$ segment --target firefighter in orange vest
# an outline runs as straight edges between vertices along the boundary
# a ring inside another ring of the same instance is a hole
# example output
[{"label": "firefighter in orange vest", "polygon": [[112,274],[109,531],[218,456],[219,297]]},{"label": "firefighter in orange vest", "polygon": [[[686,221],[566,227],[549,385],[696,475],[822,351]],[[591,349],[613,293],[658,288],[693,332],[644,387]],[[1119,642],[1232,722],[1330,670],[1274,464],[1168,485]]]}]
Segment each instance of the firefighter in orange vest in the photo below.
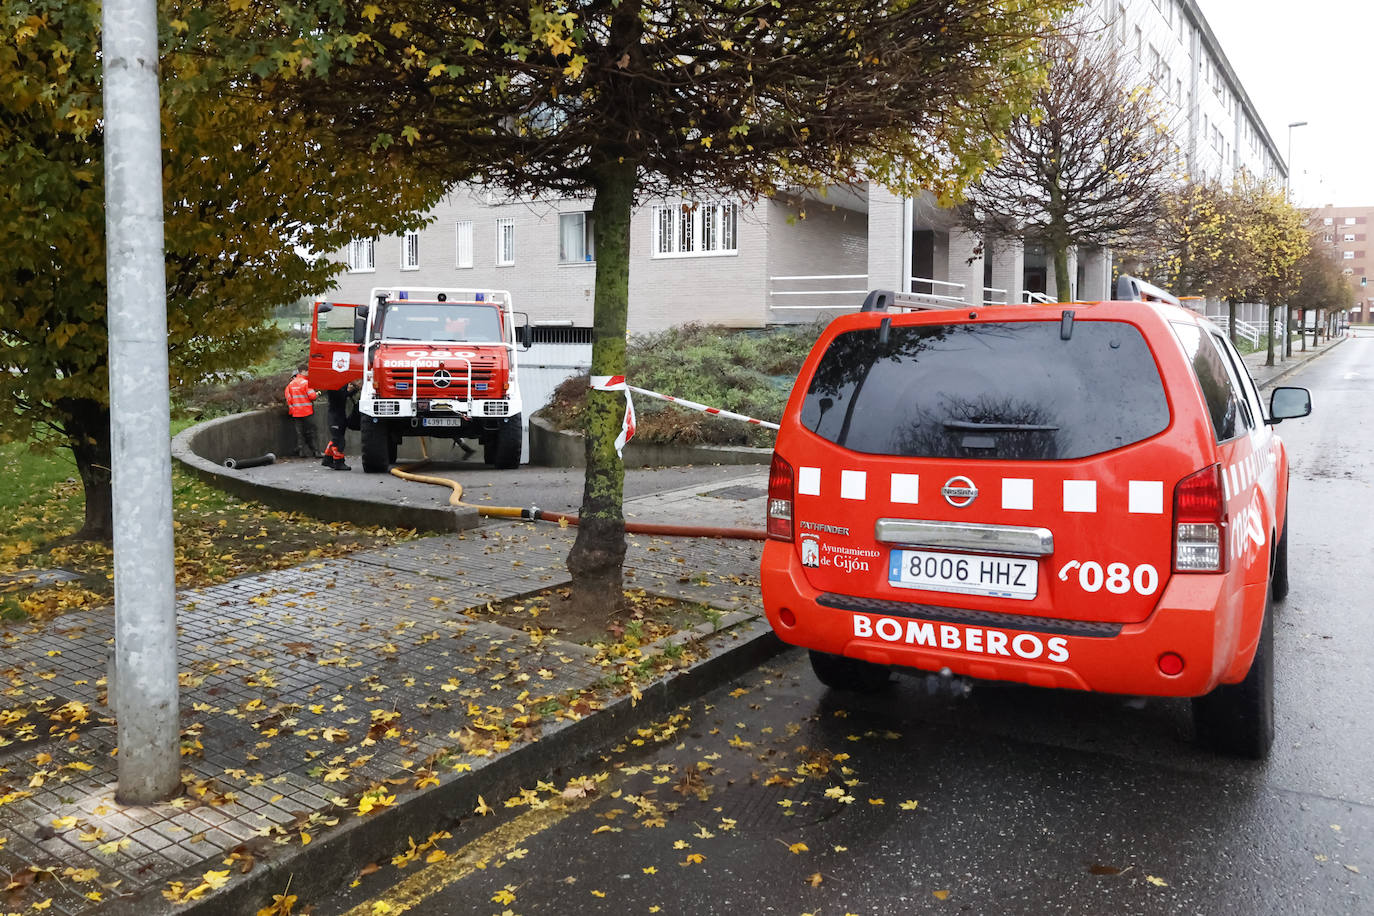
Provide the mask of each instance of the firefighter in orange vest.
[{"label": "firefighter in orange vest", "polygon": [[318,392],[310,387],[306,368],[302,367],[286,386],[285,393],[288,411],[293,420],[297,438],[297,455],[301,457],[322,457],[316,441],[313,401],[318,397]]}]

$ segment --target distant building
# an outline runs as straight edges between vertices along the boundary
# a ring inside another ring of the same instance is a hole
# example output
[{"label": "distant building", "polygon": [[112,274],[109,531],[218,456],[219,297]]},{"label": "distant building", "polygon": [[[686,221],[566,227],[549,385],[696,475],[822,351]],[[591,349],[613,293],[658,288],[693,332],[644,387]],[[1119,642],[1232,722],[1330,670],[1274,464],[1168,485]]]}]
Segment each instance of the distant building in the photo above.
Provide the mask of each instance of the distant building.
[{"label": "distant building", "polygon": [[[647,332],[690,321],[744,327],[813,320],[819,307],[854,307],[868,288],[888,288],[971,304],[1022,302],[1029,293],[1056,297],[1054,272],[1036,239],[983,246],[928,195],[903,199],[872,186],[837,190],[799,202],[662,198],[645,202],[633,216],[630,264],[630,331]],[[556,324],[586,330],[591,324],[595,266],[589,200],[500,200],[481,188],[463,184],[432,211],[432,223],[415,233],[354,242],[344,254],[350,267],[332,294],[345,301],[362,301],[372,287],[487,287],[508,289],[536,324]],[[1171,126],[1192,175],[1230,180],[1242,172],[1283,182],[1288,169],[1194,0],[1095,0],[1088,13],[1102,40],[1116,43],[1172,108]],[[1072,257],[1073,299],[1108,298],[1112,269],[1109,251],[1081,250]]]},{"label": "distant building", "polygon": [[1354,293],[1350,321],[1354,323],[1374,323],[1374,291],[1370,288],[1369,279],[1374,270],[1374,247],[1368,242],[1371,220],[1374,216],[1374,207],[1340,207],[1328,205],[1313,210],[1313,220],[1319,234],[1318,241],[1342,269],[1352,286]]}]

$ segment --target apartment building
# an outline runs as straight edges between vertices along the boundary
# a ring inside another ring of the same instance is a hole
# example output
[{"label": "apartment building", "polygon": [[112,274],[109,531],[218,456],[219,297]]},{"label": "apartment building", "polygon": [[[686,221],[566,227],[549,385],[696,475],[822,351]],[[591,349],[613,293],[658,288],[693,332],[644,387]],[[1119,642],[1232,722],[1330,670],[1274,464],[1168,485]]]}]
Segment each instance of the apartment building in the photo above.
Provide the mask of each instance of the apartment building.
[{"label": "apartment building", "polygon": [[[900,199],[877,185],[836,189],[798,201],[663,198],[645,202],[632,218],[629,330],[636,334],[690,321],[747,327],[808,320],[856,305],[869,288],[890,288],[968,304],[1020,302],[1028,295],[1056,296],[1054,271],[1037,240],[981,243],[928,195]],[[426,227],[402,236],[356,241],[342,255],[349,265],[332,296],[360,302],[372,287],[456,286],[508,288],[536,324],[589,328],[591,321],[595,260],[589,200],[533,201],[498,198],[481,187],[458,186],[432,211]],[[1088,16],[1099,41],[1114,42],[1169,108],[1168,129],[1174,133],[1190,174],[1230,180],[1243,172],[1283,182],[1287,166],[1207,23],[1198,0],[1093,0]],[[1113,270],[1110,251],[1082,250],[1070,259],[1074,299],[1108,298]]]},{"label": "apartment building", "polygon": [[1336,259],[1352,286],[1354,294],[1349,320],[1354,323],[1374,323],[1374,291],[1369,284],[1369,279],[1374,270],[1374,247],[1369,242],[1370,221],[1374,216],[1374,207],[1339,207],[1328,205],[1313,210],[1312,216],[1319,233],[1319,240],[1329,255]]}]

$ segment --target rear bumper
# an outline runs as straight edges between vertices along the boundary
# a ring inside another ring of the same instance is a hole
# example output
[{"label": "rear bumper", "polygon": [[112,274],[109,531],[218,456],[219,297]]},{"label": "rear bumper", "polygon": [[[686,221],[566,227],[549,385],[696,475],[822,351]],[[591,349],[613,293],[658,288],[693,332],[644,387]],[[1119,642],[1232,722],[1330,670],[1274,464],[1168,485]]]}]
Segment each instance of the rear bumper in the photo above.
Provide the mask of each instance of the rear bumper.
[{"label": "rear bumper", "polygon": [[[792,544],[769,540],[765,546],[761,573],[762,595],[769,623],[784,642],[881,664],[931,671],[946,669],[960,675],[982,679],[1015,681],[1040,686],[1134,695],[1199,696],[1217,685],[1225,666],[1218,656],[1220,616],[1226,577],[1203,575],[1172,576],[1151,617],[1133,624],[1099,624],[965,612],[915,603],[873,602],[824,594],[809,585]],[[1184,670],[1173,677],[1160,672],[1158,659],[1168,651],[1183,657]],[[955,597],[926,593],[932,602],[948,605]],[[790,611],[791,626],[783,622],[782,610]]]}]

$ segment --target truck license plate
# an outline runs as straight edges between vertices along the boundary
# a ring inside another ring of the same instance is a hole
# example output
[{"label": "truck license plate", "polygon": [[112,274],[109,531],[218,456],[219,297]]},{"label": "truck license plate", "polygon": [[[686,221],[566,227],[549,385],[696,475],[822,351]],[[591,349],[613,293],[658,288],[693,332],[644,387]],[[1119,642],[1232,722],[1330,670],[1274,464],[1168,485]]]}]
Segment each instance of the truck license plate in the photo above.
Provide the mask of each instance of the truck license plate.
[{"label": "truck license plate", "polygon": [[462,419],[454,417],[431,417],[422,419],[422,425],[429,427],[454,427],[462,425]]},{"label": "truck license plate", "polygon": [[1038,587],[1038,563],[1032,559],[964,554],[921,550],[893,550],[890,555],[889,584],[895,587],[930,590],[1030,600],[1036,598]]}]

